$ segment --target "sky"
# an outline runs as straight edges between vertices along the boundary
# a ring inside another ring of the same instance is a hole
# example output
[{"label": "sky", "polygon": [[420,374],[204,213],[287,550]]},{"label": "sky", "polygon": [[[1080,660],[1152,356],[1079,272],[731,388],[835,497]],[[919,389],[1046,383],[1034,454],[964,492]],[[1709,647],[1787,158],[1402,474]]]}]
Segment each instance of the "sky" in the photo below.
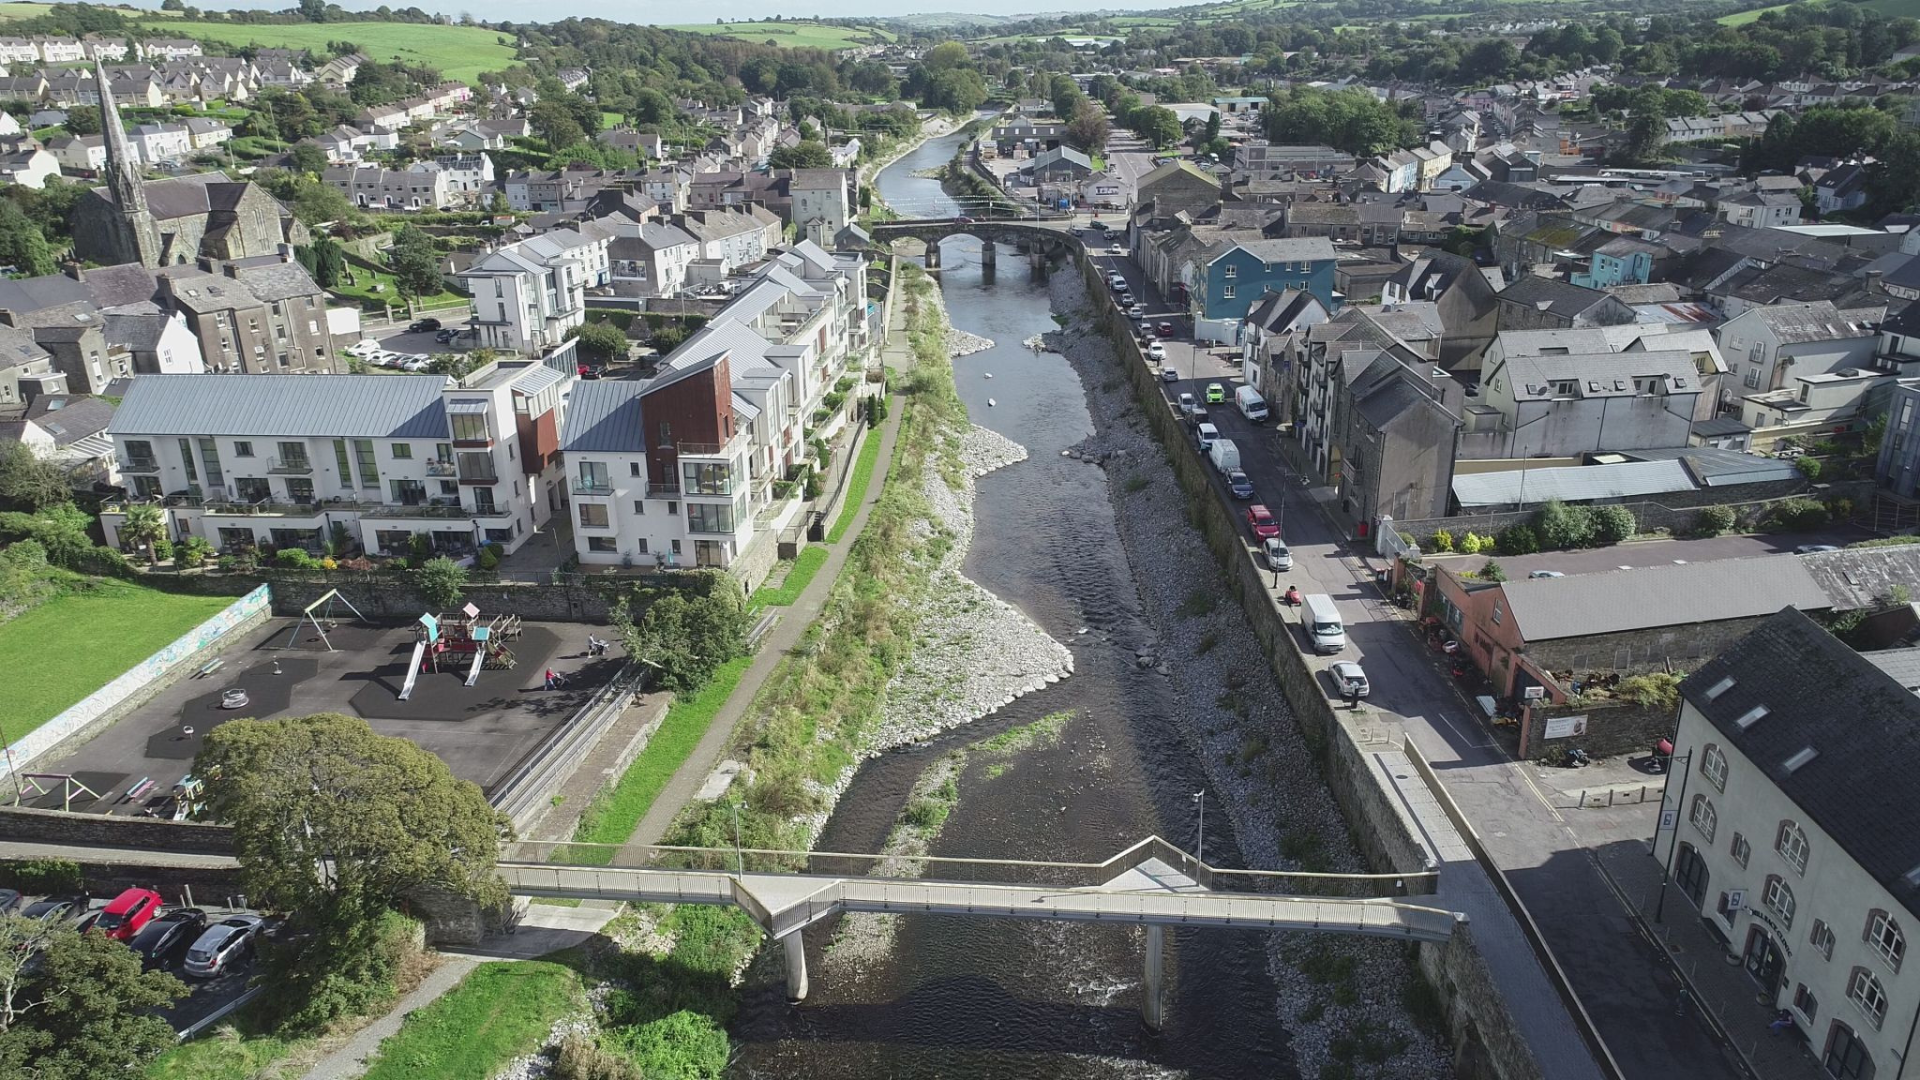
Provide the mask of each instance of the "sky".
[{"label": "sky", "polygon": [[[927,12],[959,12],[1032,18],[1036,11],[1033,0],[758,0],[705,0],[699,3],[674,3],[663,0],[546,0],[533,6],[520,0],[384,0],[393,8],[412,6],[456,16],[464,12],[486,21],[546,22],[575,17],[664,25],[711,22],[718,18],[747,20],[768,18],[776,14],[789,18],[820,16],[839,18],[885,17]],[[1122,10],[1113,0],[1044,0],[1047,13]],[[190,5],[208,9],[249,8],[276,9],[292,5],[282,0],[188,0]],[[372,10],[382,5],[378,0],[347,0],[340,5],[349,10]],[[1166,8],[1180,0],[1143,0],[1137,10]],[[158,0],[140,0],[139,6],[158,7]]]}]

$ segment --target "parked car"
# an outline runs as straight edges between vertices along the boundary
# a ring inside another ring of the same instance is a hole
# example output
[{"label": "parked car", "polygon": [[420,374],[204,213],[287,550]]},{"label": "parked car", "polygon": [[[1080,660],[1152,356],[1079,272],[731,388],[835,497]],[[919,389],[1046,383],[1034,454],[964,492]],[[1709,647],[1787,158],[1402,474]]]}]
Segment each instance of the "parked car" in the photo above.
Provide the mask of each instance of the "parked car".
[{"label": "parked car", "polygon": [[28,905],[21,913],[22,917],[51,922],[56,922],[66,920],[84,912],[86,904],[84,898],[66,897],[47,897]]},{"label": "parked car", "polygon": [[1233,498],[1241,500],[1251,500],[1255,495],[1255,489],[1250,479],[1244,471],[1235,469],[1228,474],[1227,485]]},{"label": "parked car", "polygon": [[1168,383],[1174,383],[1178,381],[1180,376],[1176,369],[1172,367],[1162,367],[1160,374],[1162,381]]},{"label": "parked car", "polygon": [[20,906],[22,899],[22,895],[19,891],[11,889],[0,889],[0,914],[10,913]]},{"label": "parked car", "polygon": [[1205,399],[1208,404],[1224,403],[1227,397],[1224,385],[1218,382],[1208,383],[1205,392]]},{"label": "parked car", "polygon": [[1145,315],[1145,309],[1143,305],[1136,302],[1129,306],[1127,313],[1130,317],[1138,319]]},{"label": "parked car", "polygon": [[1107,224],[1096,219],[1091,222],[1089,226],[1090,229],[1103,232],[1108,230]]},{"label": "parked car", "polygon": [[409,325],[408,333],[416,333],[442,330],[442,324],[439,319],[430,317],[417,320]]},{"label": "parked car", "polygon": [[1262,550],[1264,558],[1269,569],[1276,572],[1290,571],[1293,567],[1293,558],[1287,545],[1278,536],[1264,539]]},{"label": "parked car", "polygon": [[1549,570],[1535,570],[1528,573],[1528,579],[1548,579],[1564,577],[1564,572]]},{"label": "parked car", "polygon": [[1781,459],[1794,459],[1804,456],[1806,452],[1803,448],[1795,446],[1785,446],[1776,450],[1774,456]]},{"label": "parked car", "polygon": [[1174,336],[1176,332],[1174,324],[1171,321],[1159,321],[1157,328],[1160,336],[1164,338],[1170,338]]},{"label": "parked car", "polygon": [[1328,671],[1340,697],[1367,697],[1370,690],[1369,682],[1360,664],[1349,661],[1341,661],[1333,664]]},{"label": "parked car", "polygon": [[1798,546],[1795,550],[1795,554],[1809,554],[1841,550],[1837,545],[1829,544],[1807,544]]},{"label": "parked car", "polygon": [[348,355],[364,359],[373,356],[381,351],[379,343],[375,338],[364,338],[343,349]]},{"label": "parked car", "polygon": [[1147,352],[1149,359],[1157,361],[1166,359],[1166,351],[1164,345],[1157,341],[1148,345]]},{"label": "parked car", "polygon": [[237,960],[252,950],[254,938],[263,921],[258,915],[242,914],[229,917],[207,928],[188,950],[182,969],[185,974],[199,978],[211,978],[229,971]]},{"label": "parked car", "polygon": [[1255,504],[1247,508],[1244,516],[1255,536],[1262,539],[1280,536],[1280,525],[1264,504]]},{"label": "parked car", "polygon": [[442,344],[450,344],[458,338],[463,331],[459,328],[444,328],[435,334],[435,341]]},{"label": "parked car", "polygon": [[129,940],[159,913],[163,901],[159,893],[147,889],[130,888],[122,892],[106,905],[93,926],[113,939],[123,941]]},{"label": "parked car", "polygon": [[181,953],[205,932],[207,921],[206,914],[199,909],[187,908],[168,911],[153,919],[129,941],[129,947],[141,958],[143,969],[150,970],[170,968],[179,962]]},{"label": "parked car", "polygon": [[1178,395],[1176,403],[1181,413],[1190,416],[1199,405],[1193,393],[1183,392]]}]

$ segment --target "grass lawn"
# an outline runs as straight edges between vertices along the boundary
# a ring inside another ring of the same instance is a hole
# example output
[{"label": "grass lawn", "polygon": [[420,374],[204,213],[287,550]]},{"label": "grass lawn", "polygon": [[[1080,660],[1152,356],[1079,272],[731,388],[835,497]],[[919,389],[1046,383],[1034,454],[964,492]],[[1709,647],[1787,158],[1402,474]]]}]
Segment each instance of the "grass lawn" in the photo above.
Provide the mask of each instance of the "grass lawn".
[{"label": "grass lawn", "polygon": [[[580,820],[573,839],[582,843],[624,844],[679,767],[685,762],[749,667],[752,657],[741,657],[722,665],[704,687],[689,697],[676,697],[655,733],[616,784],[599,792]],[[581,862],[611,854],[602,851],[586,853]]]},{"label": "grass lawn", "polygon": [[[1793,5],[1785,4],[1772,7],[1768,7],[1739,12],[1722,17],[1716,20],[1720,25],[1735,26],[1745,25],[1756,21],[1766,12],[1783,10]],[[1865,6],[1880,8],[1880,4],[1869,4]]]},{"label": "grass lawn", "polygon": [[841,511],[828,534],[828,542],[837,544],[850,527],[871,483],[881,443],[881,429],[873,429],[863,445],[849,480],[849,490]]},{"label": "grass lawn", "polygon": [[748,606],[751,611],[770,606],[788,606],[795,602],[827,560],[828,554],[824,547],[814,546],[807,548],[799,553],[782,584],[776,588],[763,588],[758,590],[749,598]]},{"label": "grass lawn", "polygon": [[[381,271],[371,270],[361,265],[351,264],[349,269],[355,281],[350,285],[343,279],[328,291],[333,294],[356,302],[376,310],[389,303],[402,310],[406,305],[391,275]],[[467,299],[451,292],[443,292],[434,296],[418,298],[415,306],[422,311],[467,304]],[[372,290],[375,284],[385,285],[384,289],[377,293]]]},{"label": "grass lawn", "polygon": [[313,1040],[307,1039],[289,1040],[274,1036],[245,1034],[235,1037],[212,1034],[168,1050],[153,1061],[146,1070],[147,1080],[249,1080],[274,1063],[286,1057]]},{"label": "grass lawn", "polygon": [[376,22],[343,22],[284,24],[219,24],[170,19],[152,24],[152,28],[174,35],[237,46],[254,45],[283,48],[305,48],[324,59],[329,41],[352,41],[371,59],[381,61],[402,60],[431,67],[449,79],[474,83],[481,72],[503,70],[513,63],[514,49],[499,32],[476,27]]},{"label": "grass lawn", "polygon": [[536,1049],[559,1018],[581,1006],[582,994],[580,975],[571,968],[548,960],[482,963],[438,1000],[406,1017],[400,1030],[382,1042],[364,1076],[366,1080],[461,1080],[491,1076],[513,1058]]},{"label": "grass lawn", "polygon": [[801,20],[783,20],[779,22],[764,21],[674,25],[662,28],[698,34],[724,35],[752,42],[802,48],[840,49],[871,43],[875,36],[884,41],[893,41],[896,35],[874,27],[852,28],[814,23]]},{"label": "grass lawn", "polygon": [[235,598],[176,595],[121,581],[101,580],[91,588],[66,590],[43,604],[0,625],[0,671],[8,672],[8,692],[0,697],[0,729],[10,743],[17,740],[233,603]]}]

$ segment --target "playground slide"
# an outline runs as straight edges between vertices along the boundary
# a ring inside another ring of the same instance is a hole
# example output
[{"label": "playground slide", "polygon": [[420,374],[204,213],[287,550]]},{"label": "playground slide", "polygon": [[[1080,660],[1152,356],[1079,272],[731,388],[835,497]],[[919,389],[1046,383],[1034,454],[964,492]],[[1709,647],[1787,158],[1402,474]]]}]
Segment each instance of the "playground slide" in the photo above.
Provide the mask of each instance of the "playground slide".
[{"label": "playground slide", "polygon": [[485,655],[485,646],[482,642],[475,650],[472,663],[464,685],[471,688],[476,685],[481,672]]},{"label": "playground slide", "polygon": [[399,700],[406,701],[414,689],[422,665],[422,661],[427,644],[424,639],[416,641],[404,684],[398,696]]}]

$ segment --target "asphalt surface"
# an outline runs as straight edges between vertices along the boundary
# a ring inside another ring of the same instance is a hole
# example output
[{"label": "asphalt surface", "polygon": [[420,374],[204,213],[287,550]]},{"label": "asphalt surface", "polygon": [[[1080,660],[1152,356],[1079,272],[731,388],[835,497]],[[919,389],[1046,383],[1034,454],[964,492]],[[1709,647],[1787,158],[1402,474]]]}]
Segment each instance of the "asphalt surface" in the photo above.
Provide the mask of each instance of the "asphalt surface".
[{"label": "asphalt surface", "polygon": [[[1249,423],[1230,402],[1233,389],[1240,384],[1237,350],[1194,348],[1190,328],[1128,258],[1102,255],[1095,260],[1107,273],[1120,272],[1156,322],[1165,317],[1178,326],[1165,362],[1183,377],[1160,385],[1170,403],[1183,391],[1201,399],[1207,382],[1221,381],[1230,403],[1209,408],[1209,421],[1236,444],[1257,496],[1279,519],[1295,560],[1293,571],[1272,576],[1276,595],[1290,585],[1332,596],[1346,625],[1349,647],[1340,655],[1311,661],[1322,671],[1334,660],[1360,661],[1372,685],[1368,706],[1403,722],[1407,736],[1434,766],[1525,904],[1628,1080],[1738,1080],[1743,1072],[1696,1011],[1677,1007],[1680,985],[1664,953],[1638,930],[1629,904],[1523,766],[1506,757],[1463,692],[1399,611],[1384,599],[1364,561],[1349,552],[1347,535],[1321,510],[1314,493],[1283,461],[1273,427]],[[1598,570],[1653,560],[1787,549],[1822,538],[1730,538],[1621,547],[1540,557]],[[1595,844],[1652,836],[1659,805],[1651,804],[1616,813],[1614,826],[1588,837]],[[1232,503],[1250,556],[1256,544],[1242,512],[1214,473],[1215,496]],[[1524,560],[1511,560],[1510,575]]]}]

